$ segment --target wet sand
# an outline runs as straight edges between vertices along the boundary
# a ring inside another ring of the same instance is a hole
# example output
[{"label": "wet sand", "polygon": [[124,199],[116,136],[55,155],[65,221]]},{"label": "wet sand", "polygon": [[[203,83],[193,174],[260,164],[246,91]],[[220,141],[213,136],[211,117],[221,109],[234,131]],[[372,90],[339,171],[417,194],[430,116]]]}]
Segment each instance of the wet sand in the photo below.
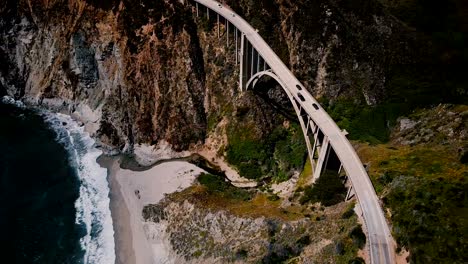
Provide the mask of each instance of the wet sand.
[{"label": "wet sand", "polygon": [[132,236],[132,232],[130,226],[130,213],[125,202],[121,191],[121,187],[116,178],[116,172],[119,168],[118,157],[113,157],[101,156],[98,161],[101,166],[108,169],[108,179],[110,190],[110,204],[111,214],[113,219],[116,260],[116,264],[136,264],[135,253],[133,249]]}]

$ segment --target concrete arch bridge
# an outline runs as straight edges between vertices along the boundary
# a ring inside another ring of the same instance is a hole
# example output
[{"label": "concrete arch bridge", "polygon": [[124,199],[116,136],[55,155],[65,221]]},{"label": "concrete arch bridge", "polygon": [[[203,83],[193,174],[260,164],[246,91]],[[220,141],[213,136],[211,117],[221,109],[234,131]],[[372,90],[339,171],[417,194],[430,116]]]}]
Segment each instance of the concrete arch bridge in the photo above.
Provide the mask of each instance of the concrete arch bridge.
[{"label": "concrete arch bridge", "polygon": [[297,79],[252,26],[228,7],[213,0],[181,0],[192,6],[193,11],[197,17],[205,16],[209,19],[216,19],[218,36],[220,37],[220,24],[224,23],[226,46],[235,46],[236,64],[239,68],[239,87],[241,91],[254,87],[262,77],[268,76],[276,80],[281,86],[291,101],[299,120],[304,136],[313,170],[314,182],[326,170],[334,170],[345,173],[350,182],[359,204],[361,208],[368,234],[368,242],[371,264],[395,264],[395,247],[391,233],[373,186],[362,163],[347,138],[345,132],[341,130],[316,100]]}]

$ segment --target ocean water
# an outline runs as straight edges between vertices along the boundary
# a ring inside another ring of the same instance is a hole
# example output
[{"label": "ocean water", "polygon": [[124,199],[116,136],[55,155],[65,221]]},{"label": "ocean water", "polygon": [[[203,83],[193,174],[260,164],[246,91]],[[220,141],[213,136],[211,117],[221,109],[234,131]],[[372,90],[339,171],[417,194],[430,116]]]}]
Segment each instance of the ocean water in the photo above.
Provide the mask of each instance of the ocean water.
[{"label": "ocean water", "polygon": [[96,164],[96,159],[101,153],[94,145],[94,141],[69,116],[36,110],[28,109],[13,101],[4,99],[0,104],[0,229],[0,250],[2,257],[1,263],[89,263],[110,264],[115,262],[115,255],[112,220],[109,207],[109,190],[107,180],[107,170]]}]

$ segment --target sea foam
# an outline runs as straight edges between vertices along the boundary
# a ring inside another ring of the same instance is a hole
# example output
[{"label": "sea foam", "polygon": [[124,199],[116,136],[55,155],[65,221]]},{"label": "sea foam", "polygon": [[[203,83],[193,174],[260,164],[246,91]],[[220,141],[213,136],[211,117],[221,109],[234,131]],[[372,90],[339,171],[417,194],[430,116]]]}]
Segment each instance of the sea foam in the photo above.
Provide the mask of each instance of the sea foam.
[{"label": "sea foam", "polygon": [[20,101],[13,98],[9,96],[3,96],[0,101],[5,104],[8,104],[13,105],[19,108],[25,108],[25,104]]},{"label": "sea foam", "polygon": [[80,240],[81,246],[85,253],[83,263],[90,264],[110,264],[115,263],[115,250],[113,226],[110,209],[109,188],[107,178],[107,169],[101,167],[95,160],[103,153],[95,147],[95,141],[85,132],[83,127],[81,127],[67,115],[47,113],[44,115],[46,120],[57,134],[57,139],[69,152],[71,165],[75,168],[80,181],[80,186],[79,197],[74,204],[77,212],[75,223],[85,227],[86,233]]}]

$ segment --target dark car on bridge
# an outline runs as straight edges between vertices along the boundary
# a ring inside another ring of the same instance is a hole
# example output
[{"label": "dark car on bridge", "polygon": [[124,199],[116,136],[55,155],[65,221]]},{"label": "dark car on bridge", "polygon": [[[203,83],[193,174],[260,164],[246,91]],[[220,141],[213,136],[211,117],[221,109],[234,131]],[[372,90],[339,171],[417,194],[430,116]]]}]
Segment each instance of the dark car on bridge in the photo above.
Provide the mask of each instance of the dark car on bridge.
[{"label": "dark car on bridge", "polygon": [[298,93],[297,95],[302,102],[305,102],[305,99],[302,94]]}]

